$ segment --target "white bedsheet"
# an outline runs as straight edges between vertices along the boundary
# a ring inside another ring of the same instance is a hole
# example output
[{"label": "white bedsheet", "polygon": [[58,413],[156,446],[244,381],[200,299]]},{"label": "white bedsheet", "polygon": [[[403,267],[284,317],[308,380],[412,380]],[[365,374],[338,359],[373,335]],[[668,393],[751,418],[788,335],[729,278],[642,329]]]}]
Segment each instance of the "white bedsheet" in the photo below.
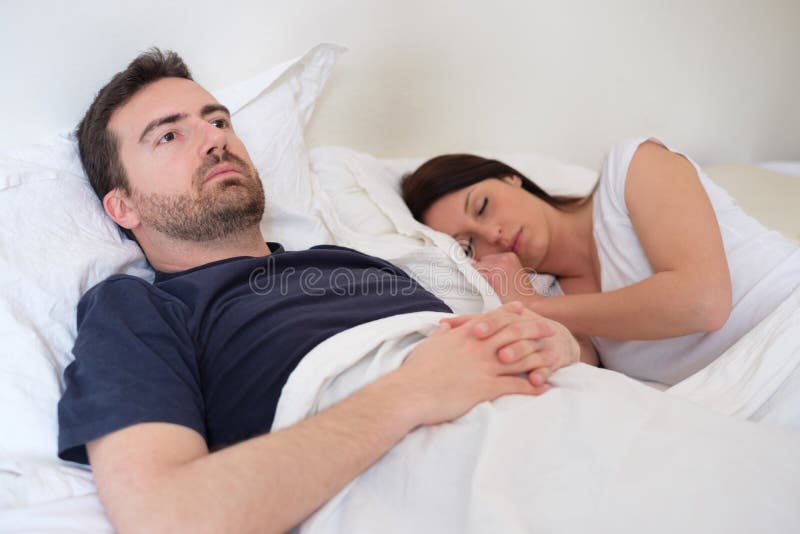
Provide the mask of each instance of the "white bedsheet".
[{"label": "white bedsheet", "polygon": [[[725,414],[740,418],[777,424],[800,430],[800,287],[755,328],[744,336],[733,346],[708,366],[666,391],[671,394],[685,398]],[[800,450],[797,458],[800,463]]]},{"label": "white bedsheet", "polygon": [[[298,531],[305,533],[429,533],[630,532],[787,532],[800,530],[800,454],[800,433],[785,428],[737,420],[696,404],[705,402],[716,410],[742,416],[754,415],[769,405],[769,390],[793,392],[780,406],[781,422],[795,422],[800,408],[797,389],[781,389],[788,379],[797,383],[800,314],[790,301],[725,356],[728,361],[666,395],[619,374],[580,364],[558,371],[551,380],[558,386],[540,398],[511,396],[480,405],[453,423],[417,429],[309,519]],[[414,344],[434,328],[439,314],[420,313],[380,320],[343,333],[323,343],[304,359],[285,386],[276,417],[276,428],[286,426],[329,405],[400,364]],[[714,384],[728,384],[743,391],[741,395],[718,395]],[[794,346],[786,349],[794,331]]]},{"label": "white bedsheet", "polygon": [[[613,372],[577,365],[557,372],[551,380],[558,386],[540,398],[508,397],[480,405],[454,423],[417,429],[313,516],[301,527],[301,533],[416,532],[578,532],[800,532],[800,431],[800,290],[712,365],[664,393]],[[434,327],[440,314],[427,312],[389,318],[343,332],[320,345],[300,363],[284,389],[276,416],[275,427],[285,426],[326,406],[401,363],[408,351]],[[87,471],[66,465],[38,464],[0,459],[0,532],[104,532],[111,531]]]},{"label": "white bedsheet", "polygon": [[0,509],[0,532],[4,533],[25,534],[112,534],[114,531],[104,512],[96,493],[92,493],[65,499],[59,499],[33,505],[23,508],[12,508]]}]

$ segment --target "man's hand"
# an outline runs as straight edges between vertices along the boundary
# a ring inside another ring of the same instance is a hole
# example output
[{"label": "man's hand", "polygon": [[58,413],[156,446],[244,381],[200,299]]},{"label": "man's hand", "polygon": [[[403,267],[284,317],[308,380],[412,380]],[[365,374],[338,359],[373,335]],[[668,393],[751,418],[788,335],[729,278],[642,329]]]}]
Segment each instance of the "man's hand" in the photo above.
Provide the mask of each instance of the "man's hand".
[{"label": "man's hand", "polygon": [[489,284],[503,303],[517,301],[530,302],[544,297],[537,294],[530,281],[529,273],[522,265],[517,255],[511,251],[483,256],[480,260],[473,261],[474,267]]},{"label": "man's hand", "polygon": [[[576,362],[580,360],[581,348],[578,342],[566,327],[557,322],[543,317],[528,309],[519,302],[513,302],[503,305],[503,309],[515,310],[522,320],[532,321],[544,328],[549,328],[552,333],[537,339],[521,338],[499,348],[496,354],[497,360],[508,365],[523,365],[524,369],[518,372],[528,373],[528,378],[531,384],[539,388],[549,388],[546,382],[550,375],[558,369]],[[442,323],[454,328],[463,327],[475,322],[482,315],[463,315],[455,317],[443,319]],[[473,326],[472,331],[473,335],[479,338],[487,337]]]},{"label": "man's hand", "polygon": [[[551,387],[545,383],[550,373],[557,368],[577,360],[579,352],[577,343],[562,327],[527,310],[519,303],[515,301],[489,313],[443,320],[438,331],[417,346],[404,364],[390,377],[384,377],[394,384],[400,384],[419,424],[434,424],[452,420],[464,414],[476,404],[509,394],[539,395]],[[528,379],[517,376],[528,372]]]}]

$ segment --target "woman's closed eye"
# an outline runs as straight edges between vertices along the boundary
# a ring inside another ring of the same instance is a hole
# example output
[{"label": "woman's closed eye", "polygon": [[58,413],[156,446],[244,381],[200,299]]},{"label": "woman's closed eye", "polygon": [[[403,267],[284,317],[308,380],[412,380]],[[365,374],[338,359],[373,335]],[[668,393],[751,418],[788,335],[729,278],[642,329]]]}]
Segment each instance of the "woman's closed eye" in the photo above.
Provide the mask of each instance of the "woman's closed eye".
[{"label": "woman's closed eye", "polygon": [[[463,249],[465,253],[468,257],[473,257],[474,249],[473,237],[470,237],[467,241],[466,245]],[[483,215],[487,207],[488,203],[488,197],[484,197],[476,214],[476,217]]]},{"label": "woman's closed eye", "polygon": [[481,216],[484,212],[488,204],[488,197],[484,197],[480,207],[477,212],[477,216]]},{"label": "woman's closed eye", "polygon": [[473,239],[471,236],[467,241],[466,245],[463,249],[465,254],[470,258],[472,257],[474,250],[473,243]]}]

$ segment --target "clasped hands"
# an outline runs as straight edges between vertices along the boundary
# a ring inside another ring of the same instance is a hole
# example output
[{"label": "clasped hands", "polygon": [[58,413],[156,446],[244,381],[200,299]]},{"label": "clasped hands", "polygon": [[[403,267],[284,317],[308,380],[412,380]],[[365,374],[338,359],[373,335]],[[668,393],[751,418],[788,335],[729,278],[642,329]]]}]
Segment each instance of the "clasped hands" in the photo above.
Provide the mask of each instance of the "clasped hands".
[{"label": "clasped hands", "polygon": [[400,370],[407,384],[414,384],[407,391],[409,402],[418,403],[423,414],[421,424],[434,424],[454,419],[464,414],[476,404],[510,394],[539,395],[551,389],[547,380],[554,371],[579,360],[581,347],[566,328],[529,310],[519,302],[510,302],[491,312],[473,315],[464,315],[442,319],[438,330],[416,346]]}]

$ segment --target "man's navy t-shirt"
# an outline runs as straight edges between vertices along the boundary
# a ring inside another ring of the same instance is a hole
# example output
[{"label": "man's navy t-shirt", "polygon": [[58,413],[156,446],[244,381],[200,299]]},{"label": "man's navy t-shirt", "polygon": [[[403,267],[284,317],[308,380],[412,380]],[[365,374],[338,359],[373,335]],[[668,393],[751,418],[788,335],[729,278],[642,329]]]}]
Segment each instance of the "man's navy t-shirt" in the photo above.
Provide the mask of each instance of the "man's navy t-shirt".
[{"label": "man's navy t-shirt", "polygon": [[400,269],[383,260],[341,247],[320,246],[304,251],[285,252],[279,244],[269,243],[272,254],[265,257],[239,257],[218,261],[178,273],[157,273],[154,284],[126,275],[114,275],[85,293],[78,307],[78,334],[73,351],[75,359],[64,372],[66,388],[59,405],[59,457],[87,464],[85,443],[109,433],[141,422],[169,422],[193,428],[204,437],[211,451],[269,431],[282,387],[301,359],[321,342],[339,332],[376,319],[416,311],[451,311],[444,303],[425,290]]}]

